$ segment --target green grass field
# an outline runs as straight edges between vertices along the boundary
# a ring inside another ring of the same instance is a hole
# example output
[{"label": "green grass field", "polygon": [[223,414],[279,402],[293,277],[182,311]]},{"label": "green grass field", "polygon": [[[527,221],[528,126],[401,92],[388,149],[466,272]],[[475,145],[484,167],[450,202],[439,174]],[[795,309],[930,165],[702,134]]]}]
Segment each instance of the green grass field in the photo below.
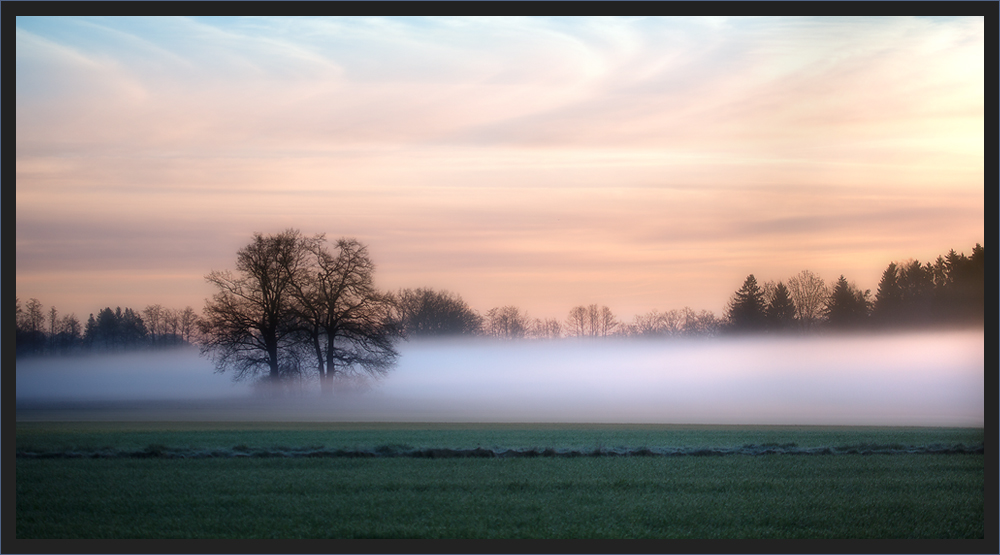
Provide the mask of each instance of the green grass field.
[{"label": "green grass field", "polygon": [[244,454],[255,449],[336,448],[378,451],[382,448],[473,448],[614,450],[619,448],[714,447],[768,444],[808,447],[949,445],[982,443],[983,429],[669,426],[635,425],[192,423],[17,423],[17,538],[874,538],[984,538],[983,454],[820,455],[634,456],[432,459],[407,457],[295,458],[220,457],[208,458],[31,458],[28,453],[71,451],[81,453],[197,449]]}]

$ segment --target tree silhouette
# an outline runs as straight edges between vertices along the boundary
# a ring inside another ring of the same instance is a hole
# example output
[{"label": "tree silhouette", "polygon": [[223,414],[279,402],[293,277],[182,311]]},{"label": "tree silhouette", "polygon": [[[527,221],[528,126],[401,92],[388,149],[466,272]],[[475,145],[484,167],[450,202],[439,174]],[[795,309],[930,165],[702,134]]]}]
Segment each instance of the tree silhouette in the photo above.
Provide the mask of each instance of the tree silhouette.
[{"label": "tree silhouette", "polygon": [[[18,297],[16,320],[16,356],[33,355],[68,355],[81,351],[118,352],[156,346],[177,345],[183,343],[179,335],[164,343],[161,334],[169,332],[171,328],[164,327],[173,311],[160,308],[159,328],[147,322],[158,321],[148,315],[144,319],[136,309],[118,307],[113,311],[109,306],[97,312],[97,317],[91,312],[84,327],[75,314],[61,315],[54,305],[45,311],[41,302],[33,297],[23,309]],[[189,306],[184,313],[190,325],[197,319],[196,313]],[[148,306],[145,312],[151,312]]]},{"label": "tree silhouette", "polygon": [[778,282],[774,289],[770,300],[765,310],[768,328],[775,330],[786,330],[791,328],[794,322],[795,312],[795,307],[788,289],[782,282]]},{"label": "tree silhouette", "polygon": [[950,251],[945,260],[947,271],[947,276],[940,295],[941,303],[945,307],[941,312],[943,317],[949,321],[983,323],[985,302],[984,273],[985,266],[984,257],[984,250],[981,244],[977,243],[974,248],[970,257],[966,257],[964,253],[956,254],[954,250]]},{"label": "tree silhouette", "polygon": [[295,342],[299,330],[292,304],[292,282],[297,273],[305,270],[307,254],[298,231],[290,229],[275,235],[254,234],[251,243],[237,252],[237,273],[226,271],[213,271],[206,276],[206,280],[216,286],[218,292],[206,303],[201,328],[203,339],[202,352],[212,356],[219,372],[232,368],[236,379],[245,379],[265,371],[272,382],[277,383],[282,377],[282,370],[293,371],[290,365],[283,366],[280,355]]},{"label": "tree silhouette", "polygon": [[237,274],[213,271],[205,278],[220,289],[206,304],[205,316],[199,323],[203,341],[202,352],[213,356],[218,370],[233,369],[236,379],[244,379],[265,372],[272,385],[295,380],[303,375],[308,367],[317,368],[323,393],[332,393],[335,380],[352,376],[357,371],[376,376],[383,374],[394,364],[397,355],[392,343],[400,334],[391,313],[394,307],[392,296],[377,290],[373,284],[374,267],[365,247],[352,238],[337,241],[338,254],[327,251],[323,235],[305,239],[298,230],[290,229],[275,235],[254,234],[253,241],[237,253]]},{"label": "tree silhouette", "polygon": [[488,335],[501,339],[515,339],[525,337],[530,328],[530,322],[526,314],[520,311],[516,306],[506,306],[493,308],[487,311],[486,317],[485,330]]},{"label": "tree silhouette", "polygon": [[535,318],[531,323],[529,335],[532,337],[542,339],[553,339],[561,337],[562,332],[562,328],[560,324],[556,319],[550,318],[543,319]]},{"label": "tree silhouette", "polygon": [[634,316],[632,323],[626,326],[626,334],[630,336],[643,337],[659,337],[669,335],[675,332],[672,322],[668,320],[668,313],[662,313],[654,309],[647,313]]},{"label": "tree silhouette", "polygon": [[873,320],[882,325],[890,325],[895,323],[899,320],[903,303],[903,293],[898,280],[898,268],[895,262],[891,262],[883,273],[877,288],[873,309]]},{"label": "tree silhouette", "polygon": [[16,343],[16,350],[18,354],[37,354],[41,353],[45,343],[45,335],[43,330],[44,316],[42,303],[37,298],[30,298],[23,311],[18,300],[16,326],[17,330]]},{"label": "tree silhouette", "polygon": [[680,322],[680,330],[684,335],[693,336],[715,336],[723,326],[723,322],[714,315],[711,311],[703,310],[696,312],[689,307],[685,307],[682,311]]},{"label": "tree silhouette", "polygon": [[984,311],[984,274],[983,247],[977,243],[970,258],[951,249],[945,256],[938,256],[933,263],[921,263],[913,259],[900,263],[892,262],[881,277],[873,308],[873,319],[881,325],[910,327],[937,324],[970,323],[981,323]]},{"label": "tree silhouette", "polygon": [[898,282],[902,294],[903,316],[910,324],[929,324],[933,319],[934,290],[933,269],[930,263],[922,264],[916,260],[911,260],[900,264]]},{"label": "tree silhouette", "polygon": [[582,306],[583,305],[574,307],[570,310],[565,323],[565,329],[569,335],[579,337],[588,335],[588,317],[586,307]]},{"label": "tree silhouette", "polygon": [[468,306],[461,297],[446,291],[435,291],[429,288],[419,288],[417,289],[401,289],[397,295],[397,301],[400,323],[405,334],[412,337],[458,335],[474,335],[480,333],[483,323],[483,318]]},{"label": "tree silhouette", "polygon": [[764,294],[752,273],[745,280],[743,285],[735,294],[729,304],[727,312],[730,328],[736,331],[753,331],[763,329],[766,319]]},{"label": "tree silhouette", "polygon": [[396,305],[393,296],[375,289],[373,278],[375,266],[368,255],[367,248],[354,239],[346,238],[338,240],[336,246],[338,251],[335,256],[326,249],[324,236],[320,235],[302,242],[303,247],[311,256],[308,266],[301,272],[297,266],[287,268],[293,277],[293,304],[298,328],[309,340],[324,394],[332,394],[337,381],[355,377],[359,372],[366,376],[382,376],[393,366],[398,356],[393,344],[401,335],[398,323],[393,316]]},{"label": "tree silhouette", "polygon": [[810,329],[822,318],[824,309],[829,293],[823,279],[808,270],[804,270],[788,280],[788,286],[796,311],[796,317],[804,329]]},{"label": "tree silhouette", "polygon": [[91,315],[85,330],[85,341],[93,350],[118,352],[147,346],[148,331],[141,317],[129,307],[123,311],[119,306],[113,312],[109,306],[99,311],[96,319]]},{"label": "tree silhouette", "polygon": [[51,338],[52,348],[52,353],[69,354],[76,351],[80,347],[81,331],[81,325],[74,313],[61,318],[58,323],[54,337]]},{"label": "tree silhouette", "polygon": [[132,349],[147,346],[147,341],[148,331],[142,319],[137,312],[127,307],[123,312],[118,308],[116,312],[116,316],[118,320],[118,328],[121,335],[121,349]]},{"label": "tree silhouette", "polygon": [[606,337],[613,334],[619,325],[613,313],[607,306],[592,304],[588,306],[579,305],[571,309],[566,320],[566,327],[568,335],[579,337]]},{"label": "tree silhouette", "polygon": [[835,285],[828,302],[825,314],[829,325],[835,328],[842,328],[855,327],[865,322],[868,316],[868,299],[869,291],[862,292],[847,282],[842,274]]},{"label": "tree silhouette", "polygon": [[[612,312],[607,306],[602,305],[598,312],[596,322],[595,335],[602,337],[607,337],[614,334],[619,325],[617,319]],[[596,305],[590,305],[593,307]]]},{"label": "tree silhouette", "polygon": [[190,343],[194,341],[194,335],[197,329],[199,318],[192,307],[188,306],[177,314],[178,331],[183,341]]},{"label": "tree silhouette", "polygon": [[164,333],[164,329],[166,324],[165,319],[167,315],[164,308],[158,304],[153,304],[146,307],[143,311],[144,320],[147,325],[151,343],[156,344],[162,339],[161,337]]}]

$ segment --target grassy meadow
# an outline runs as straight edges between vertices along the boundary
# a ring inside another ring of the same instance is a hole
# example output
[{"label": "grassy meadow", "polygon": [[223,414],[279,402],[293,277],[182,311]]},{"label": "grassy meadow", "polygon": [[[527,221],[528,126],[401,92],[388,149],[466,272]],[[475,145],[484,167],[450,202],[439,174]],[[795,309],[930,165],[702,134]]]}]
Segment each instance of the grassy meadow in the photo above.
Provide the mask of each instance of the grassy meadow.
[{"label": "grassy meadow", "polygon": [[[983,429],[534,424],[194,423],[17,423],[17,538],[980,538],[984,537],[984,463],[982,453],[904,454],[899,450],[916,446],[982,445]],[[750,445],[834,449],[827,455],[785,454],[694,456],[706,450]],[[423,449],[475,449],[491,449],[497,456],[454,458],[395,456]],[[656,453],[685,447],[689,456],[614,456],[634,448]],[[546,449],[564,454],[576,450],[580,456],[542,456]],[[505,457],[503,453],[527,451],[540,455]],[[333,456],[337,449],[350,451],[353,456]]]}]

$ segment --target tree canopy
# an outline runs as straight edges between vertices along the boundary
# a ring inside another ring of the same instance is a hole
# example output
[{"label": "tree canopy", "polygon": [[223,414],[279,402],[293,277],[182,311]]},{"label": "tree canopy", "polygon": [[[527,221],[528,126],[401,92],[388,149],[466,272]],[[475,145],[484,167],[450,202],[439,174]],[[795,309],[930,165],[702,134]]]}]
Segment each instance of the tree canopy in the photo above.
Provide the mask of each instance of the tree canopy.
[{"label": "tree canopy", "polygon": [[825,313],[829,326],[836,328],[842,328],[855,327],[863,323],[869,317],[869,291],[861,291],[851,284],[841,275],[836,283],[828,301]]},{"label": "tree canopy", "polygon": [[206,304],[202,322],[203,352],[213,357],[218,371],[233,370],[236,379],[246,379],[264,373],[272,385],[302,378],[310,368],[316,369],[323,393],[331,393],[337,377],[349,378],[359,371],[375,377],[386,373],[398,355],[392,343],[401,335],[392,314],[395,304],[392,296],[376,289],[373,283],[374,266],[364,246],[354,239],[337,240],[335,255],[327,249],[324,235],[304,238],[298,230],[290,229],[275,235],[254,234],[252,242],[237,253],[237,273],[213,271],[205,278],[220,290]]},{"label": "tree canopy", "polygon": [[772,330],[777,330],[781,331],[790,329],[793,325],[795,316],[795,306],[791,298],[789,290],[782,282],[778,282],[773,292],[765,310],[765,314],[767,322],[767,327]]},{"label": "tree canopy", "polygon": [[416,289],[401,289],[397,295],[397,301],[400,323],[405,334],[409,337],[465,335],[472,335],[480,333],[483,323],[483,318],[466,304],[460,296],[446,291],[438,291],[428,288],[418,288]]},{"label": "tree canopy", "polygon": [[745,280],[742,286],[734,295],[729,304],[727,312],[730,328],[736,331],[745,331],[762,330],[766,319],[766,305],[763,292],[754,275],[750,273]]}]

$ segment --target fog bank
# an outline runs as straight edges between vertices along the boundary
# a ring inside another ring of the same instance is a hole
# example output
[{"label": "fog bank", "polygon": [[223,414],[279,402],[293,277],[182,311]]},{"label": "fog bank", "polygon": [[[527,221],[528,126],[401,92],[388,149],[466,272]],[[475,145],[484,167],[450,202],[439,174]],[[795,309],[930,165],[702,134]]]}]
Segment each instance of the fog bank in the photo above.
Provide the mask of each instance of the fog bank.
[{"label": "fog bank", "polygon": [[247,384],[233,384],[227,375],[214,374],[212,364],[194,350],[71,359],[26,359],[17,362],[18,419],[311,420],[368,421],[594,422],[726,424],[980,426],[984,423],[984,333],[980,330],[899,335],[762,339],[555,341],[499,342],[483,340],[414,341],[401,343],[399,365],[367,393],[323,398],[316,392],[279,399],[256,398]]}]

